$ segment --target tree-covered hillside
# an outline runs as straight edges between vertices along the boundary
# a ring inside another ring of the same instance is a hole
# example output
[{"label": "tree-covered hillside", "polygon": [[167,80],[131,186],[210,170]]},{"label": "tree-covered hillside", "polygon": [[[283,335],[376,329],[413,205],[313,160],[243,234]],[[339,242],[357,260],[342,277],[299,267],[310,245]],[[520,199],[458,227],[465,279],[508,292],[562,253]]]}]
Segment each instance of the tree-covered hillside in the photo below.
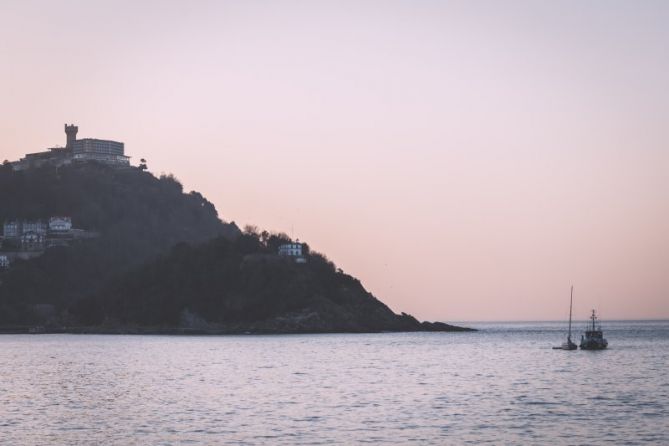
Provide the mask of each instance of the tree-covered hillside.
[{"label": "tree-covered hillside", "polygon": [[70,216],[76,228],[95,232],[98,237],[74,241],[70,245],[49,248],[41,257],[13,262],[9,270],[0,272],[0,330],[23,330],[41,325],[55,331],[146,332],[278,333],[455,330],[459,328],[439,323],[420,323],[408,314],[397,315],[363,288],[359,281],[339,270],[324,256],[305,249],[307,262],[301,263],[277,254],[278,245],[291,241],[285,236],[250,229],[242,233],[235,225],[221,222],[214,206],[198,193],[183,193],[181,184],[172,176],[155,177],[139,168],[116,169],[97,164],[80,164],[57,168],[52,167],[15,171],[8,165],[0,166],[0,221],[47,219],[51,216]]},{"label": "tree-covered hillside", "polygon": [[16,219],[46,219],[50,216],[71,216],[74,227],[99,232],[99,238],[77,242],[69,246],[48,249],[43,256],[29,261],[15,261],[10,270],[0,275],[0,324],[23,324],[37,322],[41,316],[34,313],[35,304],[50,304],[59,312],[66,310],[72,303],[101,291],[112,277],[137,267],[180,242],[201,242],[219,236],[234,238],[239,234],[237,226],[220,221],[214,206],[197,192],[183,193],[181,184],[171,176],[156,177],[137,168],[117,169],[95,164],[82,164],[56,168],[52,167],[15,171],[8,165],[0,165],[0,222]]},{"label": "tree-covered hillside", "polygon": [[78,322],[86,326],[182,328],[213,332],[234,333],[245,332],[270,333],[453,330],[458,328],[442,324],[420,323],[411,316],[394,314],[389,308],[365,290],[358,280],[338,269],[324,255],[309,253],[306,263],[296,263],[294,258],[276,255],[276,247],[281,243],[290,241],[285,236],[247,232],[234,240],[218,238],[198,246],[179,244],[168,254],[120,278],[109,288],[93,298],[81,301],[72,307],[71,312]]}]

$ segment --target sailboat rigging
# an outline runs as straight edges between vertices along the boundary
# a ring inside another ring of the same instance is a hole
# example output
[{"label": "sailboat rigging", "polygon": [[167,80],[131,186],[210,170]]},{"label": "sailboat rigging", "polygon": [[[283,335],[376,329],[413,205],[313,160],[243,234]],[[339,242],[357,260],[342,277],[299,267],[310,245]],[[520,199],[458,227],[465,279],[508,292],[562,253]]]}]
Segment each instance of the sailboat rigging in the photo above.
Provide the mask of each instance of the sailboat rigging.
[{"label": "sailboat rigging", "polygon": [[570,301],[570,310],[569,317],[568,334],[567,341],[558,347],[553,347],[553,349],[568,350],[575,350],[579,347],[571,340],[572,314],[573,298],[573,285],[571,286]]}]

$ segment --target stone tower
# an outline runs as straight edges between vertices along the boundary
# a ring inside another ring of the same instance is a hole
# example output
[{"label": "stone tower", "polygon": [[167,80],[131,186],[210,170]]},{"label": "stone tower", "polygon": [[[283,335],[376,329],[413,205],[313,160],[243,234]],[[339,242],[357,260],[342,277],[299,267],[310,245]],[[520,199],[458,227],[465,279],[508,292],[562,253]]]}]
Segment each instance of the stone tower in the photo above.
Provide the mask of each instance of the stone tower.
[{"label": "stone tower", "polygon": [[67,139],[66,148],[72,148],[73,143],[76,141],[76,136],[78,131],[78,127],[74,125],[69,125],[65,124],[65,132],[67,136]]}]

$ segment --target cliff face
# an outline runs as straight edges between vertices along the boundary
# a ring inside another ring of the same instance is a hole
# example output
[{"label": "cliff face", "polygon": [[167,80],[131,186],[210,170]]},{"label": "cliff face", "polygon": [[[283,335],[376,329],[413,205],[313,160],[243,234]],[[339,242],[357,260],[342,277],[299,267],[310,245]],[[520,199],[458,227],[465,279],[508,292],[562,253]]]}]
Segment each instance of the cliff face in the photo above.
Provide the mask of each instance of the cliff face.
[{"label": "cliff face", "polygon": [[0,278],[0,324],[9,325],[39,323],[43,318],[43,311],[34,312],[34,308],[51,307],[51,313],[62,314],[69,306],[83,298],[102,291],[112,277],[131,270],[165,252],[179,242],[200,242],[219,236],[234,238],[240,233],[235,225],[222,222],[212,204],[195,191],[184,195],[181,185],[172,177],[157,178],[136,168],[116,169],[94,164],[50,167],[15,172],[9,165],[0,166],[0,222],[18,219],[36,220],[55,215],[71,217],[74,227],[97,233],[98,238],[79,241],[68,246],[48,249],[42,256],[28,261],[16,261]]}]

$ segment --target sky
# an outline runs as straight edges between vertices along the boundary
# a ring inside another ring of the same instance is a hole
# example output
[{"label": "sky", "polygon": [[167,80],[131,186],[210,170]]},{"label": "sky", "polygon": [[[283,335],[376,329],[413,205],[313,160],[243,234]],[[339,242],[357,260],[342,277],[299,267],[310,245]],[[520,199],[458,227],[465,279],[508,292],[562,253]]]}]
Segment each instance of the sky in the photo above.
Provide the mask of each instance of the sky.
[{"label": "sky", "polygon": [[421,319],[451,321],[516,320],[561,320],[568,316],[569,288],[574,284],[574,317],[583,320],[594,307],[604,319],[669,318],[669,2],[661,1],[234,1],[0,1],[0,158],[12,160],[65,142],[63,123],[77,123],[80,137],[122,140],[134,163],[146,157],[150,172],[175,174],[188,190],[198,190],[215,204],[223,220],[289,233],[327,256],[395,311],[409,312]]}]

